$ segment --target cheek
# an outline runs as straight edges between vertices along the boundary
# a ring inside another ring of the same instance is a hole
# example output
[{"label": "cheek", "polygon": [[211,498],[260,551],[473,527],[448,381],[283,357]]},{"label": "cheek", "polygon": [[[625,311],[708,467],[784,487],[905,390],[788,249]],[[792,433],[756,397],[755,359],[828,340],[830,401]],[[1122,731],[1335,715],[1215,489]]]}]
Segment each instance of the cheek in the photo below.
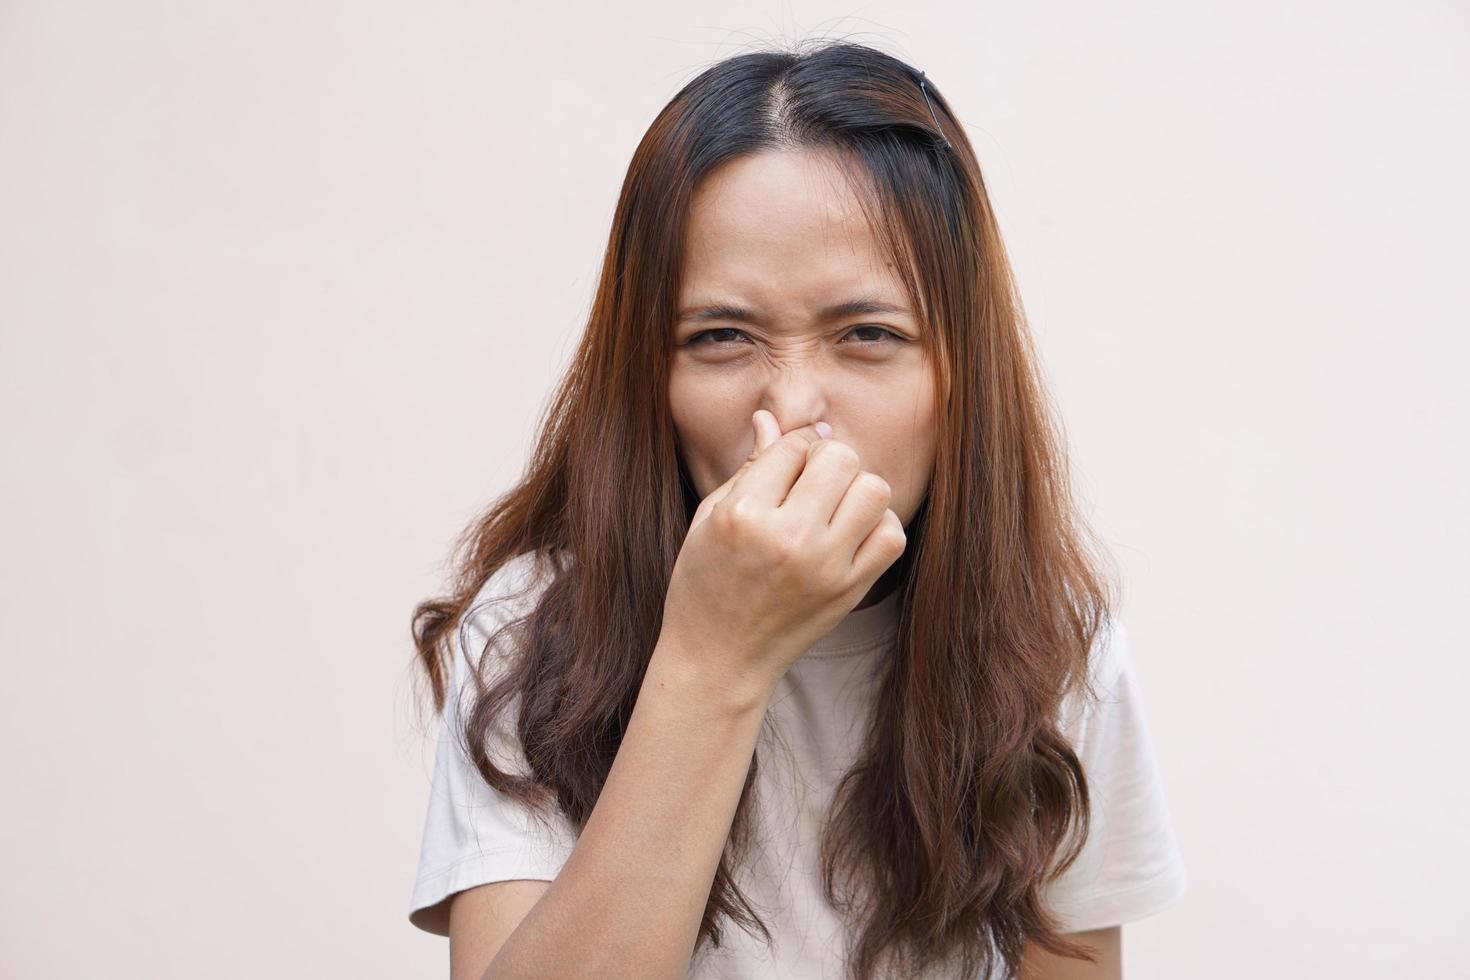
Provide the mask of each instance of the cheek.
[{"label": "cheek", "polygon": [[906,522],[916,513],[928,490],[936,449],[935,415],[936,410],[932,385],[916,377],[900,392],[895,391],[890,401],[879,410],[871,411],[866,418],[872,438],[871,451],[878,465],[876,471],[891,483],[894,492],[890,507]]},{"label": "cheek", "polygon": [[[677,443],[690,477],[701,498],[723,483],[744,459],[754,438],[749,415],[755,409],[743,410],[743,401],[704,379],[694,380],[676,370],[671,376],[669,386],[669,405]],[[726,458],[732,452],[741,454],[731,467]]]}]

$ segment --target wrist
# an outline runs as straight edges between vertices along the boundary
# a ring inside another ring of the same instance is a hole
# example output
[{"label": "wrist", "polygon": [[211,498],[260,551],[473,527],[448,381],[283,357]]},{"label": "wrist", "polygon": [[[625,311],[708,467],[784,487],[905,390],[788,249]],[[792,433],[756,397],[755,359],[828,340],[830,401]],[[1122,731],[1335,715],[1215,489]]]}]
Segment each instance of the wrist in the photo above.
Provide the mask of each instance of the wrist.
[{"label": "wrist", "polygon": [[712,645],[676,636],[662,635],[657,643],[643,683],[672,689],[723,716],[763,715],[774,692],[775,680],[756,670],[732,670],[728,665],[740,658],[713,650]]}]

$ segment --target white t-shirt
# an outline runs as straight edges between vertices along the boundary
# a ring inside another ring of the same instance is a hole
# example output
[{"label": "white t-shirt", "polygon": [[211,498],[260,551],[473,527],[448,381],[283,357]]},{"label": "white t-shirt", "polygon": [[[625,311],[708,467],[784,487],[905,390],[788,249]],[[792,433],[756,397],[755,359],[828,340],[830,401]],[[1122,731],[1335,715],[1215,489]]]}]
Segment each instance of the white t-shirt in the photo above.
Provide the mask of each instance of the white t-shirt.
[{"label": "white t-shirt", "polygon": [[[846,940],[843,923],[822,896],[818,855],[821,829],[838,778],[855,763],[875,692],[878,665],[892,650],[897,631],[897,591],[875,605],[853,611],[795,662],[775,688],[758,741],[761,763],[756,786],[756,839],[735,880],[772,932],[774,946],[728,922],[722,949],[704,943],[690,965],[690,980],[810,980],[841,976]],[[1084,765],[1092,797],[1092,828],[1077,861],[1042,893],[1067,933],[1118,925],[1153,914],[1183,895],[1187,882],[1158,774],[1135,669],[1121,623],[1100,633],[1095,664],[1100,702],[1090,705],[1075,697],[1063,707],[1063,729]],[[495,627],[533,608],[545,578],[519,597],[497,598],[528,583],[534,556],[528,552],[507,563],[484,585],[455,637],[452,691],[440,732],[417,873],[408,920],[426,932],[448,935],[448,896],[479,884],[512,879],[554,880],[577,840],[571,823],[560,817],[552,833],[486,784],[448,733],[460,720],[459,694],[468,700],[467,671]],[[520,772],[528,771],[513,736],[516,701],[500,721],[488,748],[496,762]]]}]

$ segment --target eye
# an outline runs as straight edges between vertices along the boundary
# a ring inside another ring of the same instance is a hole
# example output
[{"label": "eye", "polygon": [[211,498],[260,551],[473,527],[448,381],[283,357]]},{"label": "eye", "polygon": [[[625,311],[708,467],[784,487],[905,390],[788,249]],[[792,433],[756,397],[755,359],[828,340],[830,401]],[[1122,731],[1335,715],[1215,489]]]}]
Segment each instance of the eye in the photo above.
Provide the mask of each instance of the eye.
[{"label": "eye", "polygon": [[[703,331],[690,337],[686,343],[690,346],[698,346],[704,342],[704,338],[719,334],[739,334],[743,336],[742,332],[733,328],[718,328],[718,329]],[[726,341],[713,341],[717,344],[722,344]]]},{"label": "eye", "polygon": [[[885,327],[874,325],[861,325],[851,329],[846,336],[850,337],[861,331],[879,331],[878,336],[871,339],[853,341],[859,346],[879,346],[903,339]],[[691,346],[698,346],[705,342],[704,338],[722,334],[734,334],[744,337],[743,331],[733,328],[720,328],[701,332],[691,336],[686,343]],[[735,341],[713,340],[716,345],[721,345]]]},{"label": "eye", "polygon": [[879,331],[879,335],[873,339],[856,341],[860,346],[876,346],[900,340],[899,336],[888,329],[875,325],[861,325],[850,331],[848,336],[852,336],[860,331]]}]

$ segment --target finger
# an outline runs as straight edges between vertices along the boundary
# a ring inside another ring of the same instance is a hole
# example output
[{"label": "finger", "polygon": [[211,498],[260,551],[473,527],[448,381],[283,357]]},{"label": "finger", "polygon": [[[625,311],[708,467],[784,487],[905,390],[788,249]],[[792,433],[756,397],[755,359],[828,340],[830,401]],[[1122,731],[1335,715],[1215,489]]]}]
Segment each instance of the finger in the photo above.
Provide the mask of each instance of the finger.
[{"label": "finger", "polygon": [[883,515],[866,536],[854,554],[852,565],[854,574],[859,578],[870,578],[875,580],[905,552],[907,540],[903,522],[893,510],[885,508]]},{"label": "finger", "polygon": [[780,436],[779,424],[772,413],[764,410],[757,410],[752,416],[753,448],[739,468],[723,483],[702,500],[691,523],[691,528],[699,523],[709,511],[727,495],[738,480],[766,448]]},{"label": "finger", "polygon": [[[836,440],[825,440],[810,447],[806,464],[781,506],[782,510],[821,524],[834,524],[834,516],[845,502],[845,496],[857,492],[861,497],[862,487],[849,488],[862,472],[858,453],[849,444]],[[851,544],[855,551],[858,542],[855,538]],[[870,516],[876,519],[876,512]]]},{"label": "finger", "polygon": [[[706,512],[732,492],[759,459],[784,440],[792,439],[798,440],[804,460],[805,446],[821,439],[814,424],[797,428],[783,436],[780,432],[778,421],[772,413],[762,409],[753,413],[752,424],[755,431],[755,448],[737,470],[727,481],[706,497],[700,506]],[[787,491],[783,489],[781,498],[776,499],[777,505]]]},{"label": "finger", "polygon": [[837,506],[830,523],[831,533],[855,554],[864,540],[883,518],[891,499],[891,486],[879,476],[870,472],[859,472],[851,482]]},{"label": "finger", "polygon": [[742,464],[721,487],[722,495],[730,489],[760,455],[782,436],[778,420],[771,412],[759,408],[752,416],[752,422],[754,433],[754,446]]},{"label": "finger", "polygon": [[773,508],[780,506],[805,467],[810,446],[823,440],[815,423],[793,429],[772,442],[735,476],[729,493],[737,492],[763,502]]},{"label": "finger", "polygon": [[766,410],[760,409],[755,412],[753,417],[756,429],[756,445],[749,459],[753,460],[773,442],[782,435],[778,421],[773,414]]},{"label": "finger", "polygon": [[765,449],[781,435],[778,422],[770,412],[758,409],[752,416],[753,440],[753,448],[739,468],[722,485],[718,491],[722,497],[746,471]]}]

